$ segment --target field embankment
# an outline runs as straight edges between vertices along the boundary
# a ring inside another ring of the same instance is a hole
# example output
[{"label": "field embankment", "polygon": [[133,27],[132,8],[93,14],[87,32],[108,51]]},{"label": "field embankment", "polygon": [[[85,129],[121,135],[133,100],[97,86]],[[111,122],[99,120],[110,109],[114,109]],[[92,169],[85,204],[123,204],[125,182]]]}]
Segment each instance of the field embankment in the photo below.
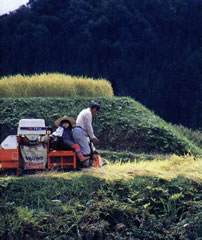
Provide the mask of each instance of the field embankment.
[{"label": "field embankment", "polygon": [[19,120],[23,118],[41,118],[45,119],[47,126],[53,126],[56,119],[65,115],[71,116],[75,118],[82,109],[88,107],[90,102],[95,100],[101,104],[101,110],[98,116],[95,117],[94,122],[94,127],[96,135],[100,138],[100,143],[97,147],[104,150],[119,151],[129,151],[139,153],[143,152],[148,153],[174,153],[179,154],[192,153],[198,155],[202,154],[202,150],[196,145],[185,137],[182,133],[174,128],[143,106],[131,98],[123,97],[60,97],[34,97],[30,98],[0,98],[0,137],[2,141],[7,134],[15,134]]},{"label": "field embankment", "polygon": [[103,169],[94,169],[74,173],[74,172],[61,173],[57,172],[39,173],[33,176],[26,176],[19,178],[14,177],[0,178],[0,235],[1,239],[18,240],[24,239],[31,240],[55,239],[60,240],[67,239],[76,240],[95,240],[117,240],[136,239],[141,240],[146,239],[150,240],[199,239],[202,237],[202,214],[200,210],[201,206],[201,190],[202,176],[200,170],[201,159],[190,157],[181,157],[173,156],[164,160],[142,161],[123,164],[117,163],[108,165]]}]

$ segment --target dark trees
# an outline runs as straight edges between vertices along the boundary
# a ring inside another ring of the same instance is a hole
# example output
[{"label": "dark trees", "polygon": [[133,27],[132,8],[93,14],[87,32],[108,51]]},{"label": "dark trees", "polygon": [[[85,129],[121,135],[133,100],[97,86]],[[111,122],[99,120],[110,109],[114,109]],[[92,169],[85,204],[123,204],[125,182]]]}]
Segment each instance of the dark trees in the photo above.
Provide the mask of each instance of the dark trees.
[{"label": "dark trees", "polygon": [[15,12],[0,17],[0,39],[1,63],[0,76],[21,73],[28,74],[46,72],[60,72],[75,75],[84,75],[97,78],[104,77],[111,81],[116,95],[130,95],[157,113],[166,120],[175,123],[180,123],[189,127],[196,128],[202,127],[201,100],[202,91],[200,70],[201,62],[200,39],[202,24],[200,13],[200,1],[194,0],[77,0],[30,0],[28,7],[23,7]]}]

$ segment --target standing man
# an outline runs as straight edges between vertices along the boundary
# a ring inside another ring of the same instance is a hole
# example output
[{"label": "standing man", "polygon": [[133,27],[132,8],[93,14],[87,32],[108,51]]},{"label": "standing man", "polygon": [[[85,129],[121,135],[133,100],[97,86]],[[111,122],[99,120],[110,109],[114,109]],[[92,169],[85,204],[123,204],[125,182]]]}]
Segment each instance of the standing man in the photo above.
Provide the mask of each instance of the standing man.
[{"label": "standing man", "polygon": [[80,146],[81,152],[85,155],[89,155],[91,151],[90,149],[89,142],[89,138],[95,143],[99,142],[99,140],[94,134],[92,124],[92,117],[95,116],[100,109],[100,105],[98,103],[94,102],[92,103],[91,103],[90,107],[82,110],[79,114],[76,121],[76,126],[73,130],[73,137],[77,144],[78,143]]}]

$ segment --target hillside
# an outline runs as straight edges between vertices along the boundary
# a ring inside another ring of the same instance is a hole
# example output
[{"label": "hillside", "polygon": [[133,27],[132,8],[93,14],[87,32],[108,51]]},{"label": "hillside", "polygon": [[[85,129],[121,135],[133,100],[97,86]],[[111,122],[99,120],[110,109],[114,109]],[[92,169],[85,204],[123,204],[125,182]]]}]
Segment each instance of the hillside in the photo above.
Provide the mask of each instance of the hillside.
[{"label": "hillside", "polygon": [[186,137],[196,145],[200,148],[202,149],[202,129],[200,130],[195,130],[187,128],[181,125],[173,125],[174,128],[179,132]]},{"label": "hillside", "polygon": [[101,104],[101,110],[98,116],[95,117],[94,122],[94,127],[97,137],[100,138],[100,144],[96,146],[98,149],[118,151],[129,151],[138,153],[142,152],[149,153],[171,153],[182,154],[186,153],[201,154],[201,149],[195,145],[175,129],[142,105],[130,98],[124,97],[110,97],[88,98],[81,97],[69,98],[42,98],[0,98],[0,131],[1,141],[9,133],[15,134],[16,132],[18,121],[22,118],[44,118],[46,122],[47,126],[53,126],[55,120],[61,116],[68,115],[75,118],[82,109],[88,106],[91,101],[95,100]]},{"label": "hillside", "polygon": [[0,239],[13,240],[42,240],[46,239],[57,240],[124,240],[128,239],[143,240],[171,240],[177,239],[182,240],[186,239],[192,240],[201,239],[202,235],[202,220],[201,204],[202,176],[200,170],[200,158],[186,157],[171,156],[172,157],[163,160],[143,161],[122,164],[118,163],[114,164],[108,164],[105,168],[97,169],[89,169],[78,172],[43,172],[30,176],[25,176],[20,178],[14,177],[0,177]]}]

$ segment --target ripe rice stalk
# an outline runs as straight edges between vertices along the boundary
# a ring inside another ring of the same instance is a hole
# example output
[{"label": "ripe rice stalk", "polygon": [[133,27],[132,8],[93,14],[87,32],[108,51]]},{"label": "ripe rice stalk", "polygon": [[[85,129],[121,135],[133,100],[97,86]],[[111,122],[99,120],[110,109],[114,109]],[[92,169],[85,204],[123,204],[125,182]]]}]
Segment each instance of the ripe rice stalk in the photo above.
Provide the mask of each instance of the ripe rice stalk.
[{"label": "ripe rice stalk", "polygon": [[[113,163],[109,163],[102,168],[88,168],[78,172],[63,172],[65,173],[51,171],[47,173],[47,172],[40,173],[33,176],[38,177],[59,177],[67,179],[70,179],[74,177],[78,177],[84,175],[88,175],[100,178],[110,182],[110,181],[119,180],[123,179],[124,180],[130,179],[136,176],[140,176],[155,177],[162,179],[168,180],[169,181],[179,176],[183,176],[183,177],[191,180],[196,182],[200,184],[202,183],[202,158],[196,158],[192,156],[188,155],[182,156],[173,155],[164,160],[160,159],[156,159],[151,161],[143,160],[137,162],[132,161],[132,162],[128,161],[127,163],[122,163],[120,158],[120,162]],[[106,161],[105,159],[102,160]]]},{"label": "ripe rice stalk", "polygon": [[91,78],[79,77],[73,77],[68,75],[55,73],[55,74],[45,74],[39,74],[41,75],[36,74],[29,76],[23,76],[19,74],[14,76],[4,77],[0,79],[0,97],[40,97],[38,96],[45,97],[64,97],[71,96],[69,97],[82,96],[88,96],[92,97],[97,96],[113,96],[113,90],[110,82],[103,79],[99,79],[95,80]]}]

